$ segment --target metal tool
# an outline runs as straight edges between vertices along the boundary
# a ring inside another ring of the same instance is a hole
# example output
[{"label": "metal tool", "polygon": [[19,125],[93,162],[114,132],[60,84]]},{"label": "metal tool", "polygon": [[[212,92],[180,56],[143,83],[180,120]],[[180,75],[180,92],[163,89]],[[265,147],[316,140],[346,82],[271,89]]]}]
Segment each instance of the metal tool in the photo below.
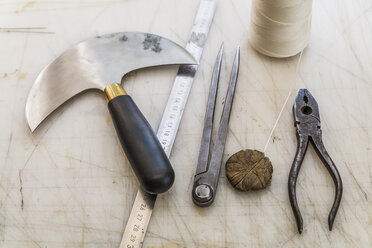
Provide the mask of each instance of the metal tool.
[{"label": "metal tool", "polygon": [[325,148],[322,139],[322,134],[320,116],[317,102],[307,89],[300,89],[294,104],[293,111],[295,122],[297,139],[298,141],[297,151],[289,174],[288,187],[290,202],[296,221],[299,233],[302,233],[303,229],[303,220],[297,203],[296,192],[296,184],[300,168],[304,158],[309,142],[310,141],[321,160],[329,172],[335,184],[335,199],[328,218],[329,230],[331,230],[340,204],[343,189],[341,177],[334,163]]},{"label": "metal tool", "polygon": [[126,33],[122,32],[100,36],[93,39],[79,43],[65,52],[45,68],[38,76],[28,96],[26,107],[26,118],[32,131],[51,113],[62,104],[69,99],[81,92],[90,89],[98,89],[104,91],[108,100],[108,107],[120,141],[130,163],[144,190],[153,193],[161,193],[166,191],[172,186],[174,179],[174,171],[152,128],[133,101],[131,97],[125,92],[120,83],[124,75],[131,71],[146,67],[173,64],[195,64],[196,62],[192,55],[183,48],[171,41],[156,35],[145,33]]},{"label": "metal tool", "polygon": [[[169,156],[171,152],[177,132],[190,91],[192,87],[194,76],[197,69],[197,65],[181,65],[174,82],[157,134],[165,153]],[[137,193],[124,233],[121,241],[120,248],[133,248],[142,247],[143,242],[155,203],[156,199],[156,195],[149,194],[140,188]],[[214,15],[216,6],[215,2],[203,0],[200,4],[192,29],[190,38],[186,46],[186,50],[188,51],[199,61],[201,57],[202,53]]]},{"label": "metal tool", "polygon": [[211,205],[215,198],[222,159],[227,133],[231,109],[238,75],[239,65],[239,47],[237,48],[228,89],[218,131],[211,156],[208,164],[210,149],[214,114],[221,64],[222,62],[223,46],[222,44],[214,68],[207,106],[200,149],[192,193],[192,197],[195,204],[199,206],[204,207]]}]

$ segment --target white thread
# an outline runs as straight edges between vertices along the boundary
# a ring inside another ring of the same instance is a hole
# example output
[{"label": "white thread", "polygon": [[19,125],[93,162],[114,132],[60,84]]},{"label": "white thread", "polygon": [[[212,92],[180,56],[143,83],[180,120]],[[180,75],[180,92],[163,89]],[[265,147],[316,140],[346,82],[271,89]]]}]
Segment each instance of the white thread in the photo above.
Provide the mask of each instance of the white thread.
[{"label": "white thread", "polygon": [[251,17],[250,40],[251,45],[258,51],[266,55],[273,57],[287,57],[295,55],[303,50],[309,42],[310,38],[311,25],[312,7],[312,0],[253,0],[252,5]]},{"label": "white thread", "polygon": [[276,128],[284,110],[291,96],[296,85],[296,81],[298,73],[299,68],[301,61],[303,53],[303,50],[302,50],[299,56],[295,71],[295,76],[288,93],[283,105],[274,124],[273,128],[272,128],[267,141],[263,150],[264,154],[265,153],[267,148]]}]

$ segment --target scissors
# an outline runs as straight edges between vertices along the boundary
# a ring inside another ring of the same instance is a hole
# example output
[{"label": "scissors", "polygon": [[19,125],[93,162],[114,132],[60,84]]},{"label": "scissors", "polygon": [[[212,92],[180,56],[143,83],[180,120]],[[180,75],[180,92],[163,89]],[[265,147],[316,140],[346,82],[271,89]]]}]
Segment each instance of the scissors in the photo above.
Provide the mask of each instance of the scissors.
[{"label": "scissors", "polygon": [[213,128],[213,122],[219,78],[222,60],[223,48],[223,44],[222,44],[217,57],[212,77],[210,90],[208,99],[203,131],[197,165],[192,192],[192,197],[193,201],[197,206],[204,207],[210,206],[213,202],[216,194],[222,159],[227,133],[231,109],[235,91],[239,67],[239,47],[237,48],[228,89],[217,135],[216,136],[211,156],[210,156],[212,130]]}]

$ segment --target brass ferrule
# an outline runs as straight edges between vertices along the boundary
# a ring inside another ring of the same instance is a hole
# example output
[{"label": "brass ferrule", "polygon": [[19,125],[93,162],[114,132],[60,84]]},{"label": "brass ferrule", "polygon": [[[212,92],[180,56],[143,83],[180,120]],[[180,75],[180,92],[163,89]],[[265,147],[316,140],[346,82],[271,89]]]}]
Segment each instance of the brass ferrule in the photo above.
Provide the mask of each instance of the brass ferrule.
[{"label": "brass ferrule", "polygon": [[116,83],[115,83],[108,85],[104,90],[104,91],[108,100],[109,101],[110,101],[115,98],[122,95],[127,95],[127,94],[120,84]]}]

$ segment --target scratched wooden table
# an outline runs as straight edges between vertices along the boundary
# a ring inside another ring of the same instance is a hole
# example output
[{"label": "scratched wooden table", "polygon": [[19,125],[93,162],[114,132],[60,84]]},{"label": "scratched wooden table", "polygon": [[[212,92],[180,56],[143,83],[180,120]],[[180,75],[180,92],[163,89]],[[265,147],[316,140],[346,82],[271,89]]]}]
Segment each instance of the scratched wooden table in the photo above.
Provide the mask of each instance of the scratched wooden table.
[{"label": "scratched wooden table", "polygon": [[[311,42],[303,54],[297,74],[298,55],[287,59],[275,59],[259,55],[249,44],[250,0],[218,0],[216,14],[170,160],[176,170],[176,182],[169,192],[159,196],[145,241],[145,247],[372,247],[372,110],[372,4],[370,0],[314,0]],[[46,120],[35,133],[30,133],[24,115],[26,96],[40,70],[58,55],[73,44],[97,35],[121,31],[139,31],[156,33],[185,45],[200,1],[145,0],[109,1],[7,1],[0,2],[0,189],[0,247],[118,247],[138,185],[119,145],[103,94],[94,91],[80,95],[67,103]],[[269,139],[266,152],[273,162],[274,172],[271,188],[259,192],[241,193],[233,190],[226,180],[223,166],[216,200],[211,207],[203,209],[194,206],[191,199],[192,178],[195,170],[212,67],[222,40],[225,46],[216,118],[220,116],[236,46],[241,45],[241,66],[223,161],[240,149],[249,148],[263,150]],[[344,194],[332,233],[328,231],[327,219],[334,195],[333,182],[311,146],[299,175],[297,193],[304,220],[304,233],[298,234],[288,198],[287,187],[288,174],[296,149],[296,140],[291,109],[297,90],[305,86],[313,93],[320,106],[325,146],[339,169],[344,185]],[[126,88],[154,128],[157,130],[177,69],[174,65],[162,68],[142,70],[126,76]],[[45,29],[28,32],[3,32],[13,27],[44,27]],[[291,88],[292,92],[272,136],[270,134]]]}]

